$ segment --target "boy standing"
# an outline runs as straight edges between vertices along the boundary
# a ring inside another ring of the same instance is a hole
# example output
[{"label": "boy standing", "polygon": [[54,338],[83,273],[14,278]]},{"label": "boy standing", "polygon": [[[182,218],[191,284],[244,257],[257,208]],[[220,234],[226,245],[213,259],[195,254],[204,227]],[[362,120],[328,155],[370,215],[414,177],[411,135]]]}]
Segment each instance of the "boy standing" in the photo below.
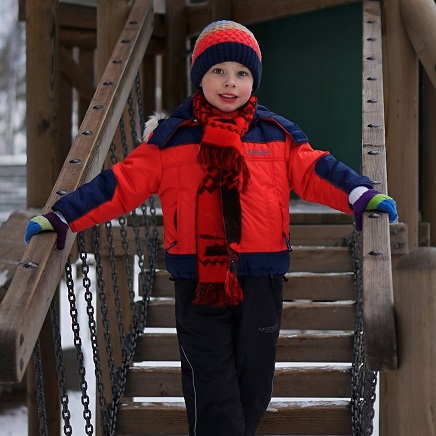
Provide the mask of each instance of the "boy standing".
[{"label": "boy standing", "polygon": [[360,231],[362,213],[368,209],[388,212],[392,222],[397,218],[395,204],[391,198],[374,190],[369,179],[356,173],[327,152],[312,149],[306,136],[295,124],[259,105],[253,93],[259,86],[262,71],[261,52],[255,37],[246,27],[231,21],[218,21],[207,26],[198,37],[192,56],[191,81],[199,91],[182,103],[169,118],[149,121],[155,128],[127,158],[55,203],[53,211],[30,222],[26,234],[26,242],[38,231],[55,230],[58,234],[58,247],[63,248],[67,229],[77,232],[135,209],[154,193],[160,195],[164,221],[164,238],[166,267],[175,280],[176,322],[181,358],[183,391],[187,409],[190,436],[252,436],[271,398],[277,340],[279,335],[282,304],[282,277],[290,269],[289,200],[292,189],[305,200],[324,204],[341,211],[355,214],[356,228]]}]

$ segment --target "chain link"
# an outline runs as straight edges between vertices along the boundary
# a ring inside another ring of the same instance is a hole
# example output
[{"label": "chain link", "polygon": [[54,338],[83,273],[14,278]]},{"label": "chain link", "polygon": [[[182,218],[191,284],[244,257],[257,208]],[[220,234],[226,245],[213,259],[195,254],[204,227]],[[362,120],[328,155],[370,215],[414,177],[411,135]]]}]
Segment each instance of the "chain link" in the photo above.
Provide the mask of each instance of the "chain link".
[{"label": "chain link", "polygon": [[352,393],[351,400],[352,422],[353,436],[370,436],[373,432],[374,406],[376,398],[377,372],[366,370],[364,339],[363,308],[363,291],[362,268],[362,235],[358,232],[354,232],[348,241],[348,245],[351,251],[354,267],[354,276],[356,295],[356,320],[354,336],[354,349],[352,367]]},{"label": "chain link", "polygon": [[38,337],[35,345],[33,353],[35,376],[36,390],[38,410],[39,425],[40,435],[44,436],[48,435],[47,421],[45,401],[44,387],[43,374],[40,341]]},{"label": "chain link", "polygon": [[[93,427],[91,420],[92,415],[89,408],[90,400],[88,393],[88,384],[86,378],[86,372],[84,364],[84,357],[82,349],[82,339],[80,335],[80,326],[78,318],[78,313],[74,288],[74,282],[72,279],[69,286],[67,286],[68,290],[68,297],[70,308],[70,314],[72,322],[72,327],[74,344],[76,351],[76,356],[78,367],[78,372],[80,381],[81,395],[81,402],[83,406],[83,412],[82,414],[85,421],[85,432],[88,436],[93,434]],[[87,265],[82,265],[82,273],[86,274],[88,269]]]},{"label": "chain link", "polygon": [[[67,391],[65,375],[65,368],[61,340],[59,318],[57,313],[55,300],[53,300],[50,308],[51,320],[53,328],[53,336],[55,348],[56,365],[58,376],[58,380],[60,392],[61,412],[61,416],[64,422],[63,429],[65,435],[72,435],[71,416],[69,408],[69,399]],[[65,273],[67,280],[72,283],[71,264],[68,258],[65,268]]]}]

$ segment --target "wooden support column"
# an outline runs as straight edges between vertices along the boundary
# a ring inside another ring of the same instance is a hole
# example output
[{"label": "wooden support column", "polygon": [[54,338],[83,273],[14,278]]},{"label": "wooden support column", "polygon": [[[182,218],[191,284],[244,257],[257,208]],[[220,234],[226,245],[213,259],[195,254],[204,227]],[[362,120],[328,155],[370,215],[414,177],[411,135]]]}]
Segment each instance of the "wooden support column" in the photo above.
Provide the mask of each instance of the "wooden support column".
[{"label": "wooden support column", "polygon": [[422,95],[422,132],[423,162],[422,169],[423,173],[422,194],[422,215],[423,221],[430,223],[431,229],[430,242],[431,246],[436,246],[436,170],[436,125],[435,121],[436,107],[436,90],[427,74],[423,72]]},{"label": "wooden support column", "polygon": [[403,21],[408,35],[416,53],[418,56],[430,80],[436,89],[436,4],[434,0],[400,0],[400,4]]},{"label": "wooden support column", "polygon": [[27,36],[26,41],[27,77],[28,83],[26,96],[27,112],[27,207],[42,208],[45,204],[55,182],[65,157],[58,154],[59,140],[59,73],[57,56],[58,40],[57,8],[58,0],[26,0],[26,16]]},{"label": "wooden support column", "polygon": [[[432,0],[401,0],[400,3],[402,16],[408,35],[416,53],[420,60],[423,67],[421,90],[422,101],[420,105],[421,112],[420,117],[422,128],[422,193],[421,199],[422,205],[423,220],[429,223],[432,229],[436,229],[436,198],[434,194],[436,189],[436,175],[434,170],[436,166],[436,125],[435,121],[436,107],[436,3]],[[430,236],[432,246],[436,245],[436,234],[434,230]]]},{"label": "wooden support column", "polygon": [[380,436],[436,436],[436,389],[434,373],[436,366],[435,316],[436,308],[436,248],[422,247],[413,250],[401,257],[394,271],[395,304],[397,319],[397,331],[399,355],[399,370],[382,373],[384,382],[381,387]]},{"label": "wooden support column", "polygon": [[386,0],[382,2],[383,32],[383,43],[385,106],[388,182],[389,193],[397,202],[397,206],[400,221],[408,223],[409,246],[412,248],[418,245],[418,231],[420,218],[419,211],[419,167],[418,132],[418,59],[406,33],[401,16],[399,0]]},{"label": "wooden support column", "polygon": [[[31,208],[42,208],[46,202],[55,183],[66,155],[65,149],[61,148],[59,142],[59,74],[57,54],[58,50],[58,29],[57,16],[58,0],[27,0],[25,6],[27,39],[26,37],[27,87],[26,99],[27,109],[27,206]],[[60,426],[60,406],[52,329],[49,315],[45,321],[39,337],[43,362],[44,391],[46,407],[48,434],[58,434]],[[28,390],[27,394],[28,416],[28,436],[39,436],[39,422],[37,405],[35,399],[35,377],[32,358],[28,367],[27,378]]]},{"label": "wooden support column", "polygon": [[162,109],[172,112],[187,96],[187,64],[185,55],[186,49],[186,37],[187,39],[186,29],[185,0],[172,0],[166,2],[165,27],[165,53],[163,59],[163,73],[162,96]]}]

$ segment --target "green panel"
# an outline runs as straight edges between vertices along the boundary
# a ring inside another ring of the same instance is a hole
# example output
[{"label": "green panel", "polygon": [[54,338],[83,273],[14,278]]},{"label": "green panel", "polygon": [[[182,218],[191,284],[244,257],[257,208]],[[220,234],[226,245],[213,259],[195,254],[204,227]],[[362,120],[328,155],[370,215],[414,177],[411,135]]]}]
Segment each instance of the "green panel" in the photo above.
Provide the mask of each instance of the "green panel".
[{"label": "green panel", "polygon": [[362,6],[360,2],[354,4],[326,9],[257,25],[250,26],[261,47],[263,59],[263,72],[260,88],[256,94],[261,104],[298,124],[308,136],[313,147],[319,149],[328,150],[337,158],[359,172],[361,163],[361,73],[362,51]]}]

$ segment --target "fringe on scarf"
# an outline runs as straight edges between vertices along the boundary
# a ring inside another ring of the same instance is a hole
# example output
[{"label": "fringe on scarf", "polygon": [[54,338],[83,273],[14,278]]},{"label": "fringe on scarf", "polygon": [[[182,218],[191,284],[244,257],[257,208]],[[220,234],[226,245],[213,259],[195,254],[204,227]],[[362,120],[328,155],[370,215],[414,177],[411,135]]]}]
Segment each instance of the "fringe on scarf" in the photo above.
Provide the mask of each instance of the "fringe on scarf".
[{"label": "fringe on scarf", "polygon": [[198,283],[196,291],[196,297],[193,301],[193,304],[200,305],[204,305],[211,304],[217,306],[230,306],[239,304],[243,299],[243,292],[236,275],[229,271],[227,271],[225,283]]}]

